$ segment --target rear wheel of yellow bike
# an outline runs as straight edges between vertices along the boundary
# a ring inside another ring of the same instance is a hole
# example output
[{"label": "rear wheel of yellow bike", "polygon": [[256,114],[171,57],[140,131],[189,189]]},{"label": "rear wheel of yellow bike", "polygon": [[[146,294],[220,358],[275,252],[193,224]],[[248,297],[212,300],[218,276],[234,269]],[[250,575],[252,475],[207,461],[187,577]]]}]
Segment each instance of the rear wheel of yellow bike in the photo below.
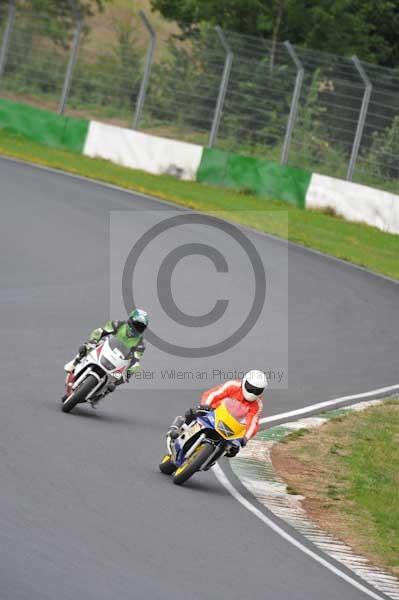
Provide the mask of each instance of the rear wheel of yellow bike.
[{"label": "rear wheel of yellow bike", "polygon": [[175,470],[173,477],[173,482],[178,485],[185,483],[195,472],[197,472],[214,451],[214,447],[208,443],[202,443],[194,452],[180,467]]},{"label": "rear wheel of yellow bike", "polygon": [[176,469],[176,465],[172,462],[172,457],[168,454],[166,454],[161,461],[159,465],[159,468],[162,473],[169,475],[173,474]]}]

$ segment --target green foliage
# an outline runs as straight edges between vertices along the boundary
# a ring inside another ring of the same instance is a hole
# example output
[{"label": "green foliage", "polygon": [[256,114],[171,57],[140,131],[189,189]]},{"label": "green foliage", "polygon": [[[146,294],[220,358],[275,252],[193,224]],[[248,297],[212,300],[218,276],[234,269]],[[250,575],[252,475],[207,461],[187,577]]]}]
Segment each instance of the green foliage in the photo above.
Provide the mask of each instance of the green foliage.
[{"label": "green foliage", "polygon": [[399,433],[399,408],[396,400],[396,405],[385,405],[371,409],[362,414],[357,416],[351,429],[352,439],[350,451],[344,459],[350,476],[350,487],[347,493],[348,498],[355,504],[362,519],[371,521],[374,528],[374,541],[375,549],[382,555],[386,557],[387,564],[398,567],[399,545],[399,481],[398,477],[399,451],[398,439]]},{"label": "green foliage", "polygon": [[340,491],[337,486],[330,484],[328,484],[326,493],[327,497],[333,500],[340,500]]},{"label": "green foliage", "polygon": [[[74,71],[68,107],[88,111],[105,109],[104,116],[113,117],[118,115],[118,110],[127,110],[131,113],[141,79],[142,71],[142,51],[138,47],[135,28],[129,23],[117,19],[110,24],[111,41],[97,52],[85,54],[85,42],[89,33],[88,27],[83,33],[79,55]],[[23,11],[16,22],[13,32],[3,87],[7,92],[20,96],[38,97],[55,104],[59,101],[70,50],[65,43],[65,31],[57,32],[57,26],[41,14],[33,20],[32,13]],[[26,56],[25,60],[21,60],[21,55]]]},{"label": "green foliage", "polygon": [[150,86],[148,91],[145,112],[148,121],[172,123],[179,129],[192,129],[209,132],[216,104],[224,59],[224,55],[213,29],[204,27],[184,45],[179,39],[172,37],[166,44],[163,55],[163,60],[153,65]]},{"label": "green foliage", "polygon": [[[26,0],[23,6],[24,10],[18,12],[18,26],[21,20],[28,20],[31,28],[37,16],[42,15],[46,17],[46,36],[56,44],[66,47],[69,43],[76,20],[79,17],[85,19],[104,9],[105,4],[112,0]],[[8,2],[5,0],[0,0],[0,10]]]},{"label": "green foliage", "polygon": [[[228,139],[232,148],[242,147],[244,145],[255,147],[259,145],[259,151],[262,156],[266,150],[270,150],[281,144],[284,137],[288,113],[292,95],[292,78],[286,73],[287,69],[286,65],[280,65],[274,66],[273,73],[270,72],[271,60],[270,55],[247,57],[245,61],[240,61],[240,50],[236,48],[237,56],[235,61],[224,107],[224,114],[220,130],[220,137]],[[272,103],[268,100],[268,96],[280,99]]]},{"label": "green foliage", "polygon": [[[292,149],[295,154],[301,158],[301,166],[307,166],[312,170],[316,168],[322,168],[328,165],[328,171],[330,175],[340,175],[344,173],[347,163],[344,147],[337,142],[332,143],[328,140],[330,136],[327,109],[323,101],[323,91],[326,78],[318,67],[313,74],[311,80],[305,88],[305,98],[300,107],[297,126],[294,131]],[[333,129],[334,123],[330,115],[331,123],[330,129]]]},{"label": "green foliage", "polygon": [[76,9],[85,17],[91,16],[98,10],[103,10],[105,4],[111,0],[77,0],[73,1],[67,0],[26,0],[26,4],[34,13],[44,13],[50,17],[54,21],[64,22],[69,20],[72,12],[71,7],[76,5]]},{"label": "green foliage", "polygon": [[164,17],[178,22],[180,26],[186,33],[190,33],[200,22],[206,22],[214,25],[219,24],[228,29],[243,32],[257,31],[261,28],[270,32],[271,28],[270,23],[272,15],[274,0],[268,3],[257,0],[203,0],[199,1],[185,0],[151,0],[152,8],[161,12]]},{"label": "green foliage", "polygon": [[131,109],[137,94],[142,72],[142,54],[137,46],[136,33],[129,23],[114,21],[111,25],[115,33],[115,43],[111,46],[107,46],[89,60],[84,60],[84,53],[82,53],[82,60],[78,60],[75,70],[73,83],[71,91],[70,107],[83,107],[89,104],[112,108],[113,114],[117,115],[119,109]]},{"label": "green foliage", "polygon": [[368,168],[374,173],[372,174],[386,178],[395,179],[399,179],[399,165],[398,161],[399,151],[399,116],[396,116],[393,120],[391,125],[382,132],[374,132],[373,137],[373,141],[367,158]]},{"label": "green foliage", "polygon": [[319,87],[320,69],[316,69],[313,76],[307,91],[307,94],[299,115],[300,119],[300,125],[294,133],[297,146],[300,153],[304,153],[309,158],[318,160],[321,152],[326,149],[322,130],[321,121],[322,116],[326,113],[326,108],[319,102]]},{"label": "green foliage", "polygon": [[[212,24],[221,18],[224,25],[250,31],[254,28],[266,36],[274,35],[277,8],[283,9],[280,33],[292,28],[299,41],[307,23],[304,15],[304,1],[278,0],[268,3],[257,1],[241,3],[237,0],[217,3],[207,0],[195,3],[182,0],[174,5],[168,0],[154,0],[161,8],[189,21],[183,37],[174,36],[166,42],[160,41],[148,89],[141,126],[153,133],[201,144],[207,144],[215,111],[225,56]],[[279,161],[287,124],[296,73],[285,52],[273,54],[273,44],[226,32],[234,54],[232,69],[216,144],[220,148]],[[98,43],[87,19],[67,107],[91,118],[116,120],[117,124],[130,124],[141,80],[145,47],[138,33],[139,27],[121,19],[108,25],[106,43]],[[290,165],[338,177],[345,176],[356,127],[355,104],[360,102],[341,80],[339,61],[330,57],[318,70],[307,69],[289,155]],[[20,11],[13,32],[2,89],[12,98],[42,102],[48,107],[55,108],[60,97],[69,54],[72,29],[71,12],[67,10],[68,0],[55,3],[51,0],[25,0],[38,13]],[[399,183],[385,181],[389,177],[399,179],[394,158],[398,151],[392,132],[387,128],[388,135],[375,136],[370,153],[369,169],[357,170],[358,181],[397,192]],[[319,16],[320,35],[348,5],[342,0],[334,2],[329,15],[324,0],[316,6],[308,7],[310,17],[315,10]],[[367,128],[381,128],[381,120],[370,106]],[[104,2],[93,0],[84,4],[86,14],[99,9]],[[392,109],[385,109],[384,126],[396,113],[392,91]],[[368,157],[369,137],[364,136],[362,157]],[[393,75],[385,75],[385,86],[397,86]],[[255,5],[260,9],[256,15],[250,12]],[[381,10],[387,9],[382,1]],[[86,52],[87,39],[90,50]],[[343,38],[346,30],[343,23]]]},{"label": "green foliage", "polygon": [[283,437],[280,442],[284,444],[289,443],[298,439],[310,433],[310,430],[307,428],[302,428],[295,430]]},{"label": "green foliage", "polygon": [[202,22],[220,25],[225,28],[248,34],[267,37],[275,37],[279,40],[290,39],[291,42],[320,50],[348,55],[356,53],[360,58],[386,66],[396,67],[399,59],[399,38],[397,34],[399,27],[399,4],[390,0],[320,0],[316,1],[302,0],[203,0],[197,2],[191,0],[152,0],[152,7],[161,12],[164,17],[178,21],[187,35]]},{"label": "green foliage", "polygon": [[[233,46],[234,57],[218,137],[218,146],[227,149],[240,148],[242,152],[264,155],[266,149],[277,156],[281,153],[276,148],[283,141],[292,93],[294,76],[286,64],[275,64],[272,71],[270,52],[260,52],[249,55],[244,39],[234,35]],[[202,27],[183,42],[179,39],[173,38],[165,45],[161,61],[154,63],[145,109],[146,124],[170,123],[184,132],[192,130],[210,132],[220,86],[225,58],[225,53],[212,27]],[[279,98],[278,104],[269,100],[269,96]]]}]

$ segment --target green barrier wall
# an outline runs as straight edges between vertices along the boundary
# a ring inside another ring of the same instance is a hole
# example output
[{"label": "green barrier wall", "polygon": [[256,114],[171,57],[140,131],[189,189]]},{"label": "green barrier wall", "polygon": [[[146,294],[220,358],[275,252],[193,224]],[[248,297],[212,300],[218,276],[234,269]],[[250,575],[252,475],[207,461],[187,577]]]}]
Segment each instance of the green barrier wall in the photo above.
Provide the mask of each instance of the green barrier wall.
[{"label": "green barrier wall", "polygon": [[32,140],[46,145],[52,147],[58,147],[67,149],[75,152],[82,153],[90,121],[66,117],[54,113],[39,109],[23,104],[16,103],[1,99],[0,102],[0,129],[4,129],[10,132],[19,134]]},{"label": "green barrier wall", "polygon": [[251,157],[247,157],[215,149],[204,149],[199,169],[197,173],[197,181],[205,183],[239,189],[248,190],[257,195],[289,202],[304,209],[306,194],[311,178],[311,173],[303,170],[289,167],[283,167],[274,162]]}]

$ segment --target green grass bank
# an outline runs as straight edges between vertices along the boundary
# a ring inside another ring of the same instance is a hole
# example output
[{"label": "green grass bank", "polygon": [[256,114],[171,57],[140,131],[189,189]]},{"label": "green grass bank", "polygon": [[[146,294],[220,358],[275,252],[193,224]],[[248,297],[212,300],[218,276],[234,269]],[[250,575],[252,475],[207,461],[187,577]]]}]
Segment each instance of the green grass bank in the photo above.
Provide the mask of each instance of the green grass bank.
[{"label": "green grass bank", "polygon": [[[0,133],[0,154],[72,173],[152,195],[197,210],[206,212],[238,210],[236,220],[243,224],[283,238],[287,238],[287,214],[288,216],[288,240],[367,268],[395,279],[399,279],[399,236],[388,234],[367,225],[347,222],[336,216],[316,211],[304,211],[281,201],[270,198],[260,198],[247,194],[193,182],[184,182],[169,176],[156,176],[122,167],[104,160],[87,158],[69,151],[49,147],[3,130]],[[228,217],[233,219],[233,214]]]},{"label": "green grass bank", "polygon": [[399,397],[361,412],[354,411],[334,418],[326,424],[311,430],[303,430],[301,435],[289,435],[272,449],[273,463],[280,475],[295,492],[304,496],[303,505],[311,519],[334,535],[347,542],[355,551],[368,557],[373,563],[391,570],[395,575],[399,575]]}]

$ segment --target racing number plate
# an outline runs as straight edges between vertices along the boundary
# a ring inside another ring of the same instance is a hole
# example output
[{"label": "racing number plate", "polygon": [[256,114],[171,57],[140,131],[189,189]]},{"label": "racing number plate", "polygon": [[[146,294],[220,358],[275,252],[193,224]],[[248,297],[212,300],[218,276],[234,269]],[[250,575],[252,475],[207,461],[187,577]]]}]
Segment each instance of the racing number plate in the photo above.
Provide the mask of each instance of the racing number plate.
[{"label": "racing number plate", "polygon": [[203,428],[203,426],[202,425],[198,423],[195,423],[189,427],[184,433],[184,437],[186,441],[189,439],[198,432],[202,430]]},{"label": "racing number plate", "polygon": [[197,433],[199,431],[203,428],[202,425],[197,422],[198,423],[193,424],[190,428],[190,433],[193,434]]}]

